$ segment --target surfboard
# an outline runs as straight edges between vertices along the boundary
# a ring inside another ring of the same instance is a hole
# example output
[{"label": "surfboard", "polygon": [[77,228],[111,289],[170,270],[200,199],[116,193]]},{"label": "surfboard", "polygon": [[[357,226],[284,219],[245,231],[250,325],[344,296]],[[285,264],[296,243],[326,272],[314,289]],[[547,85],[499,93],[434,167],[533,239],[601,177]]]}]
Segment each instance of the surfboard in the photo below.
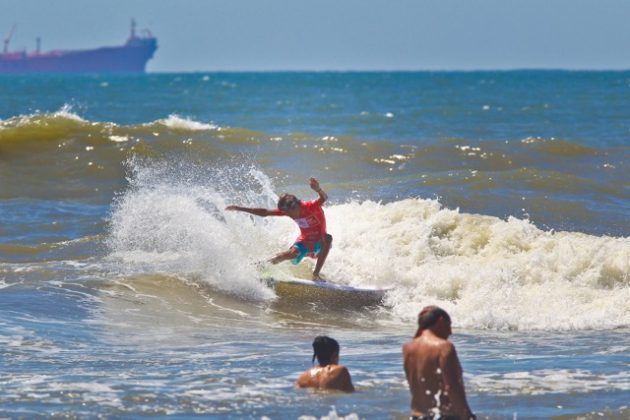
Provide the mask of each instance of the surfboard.
[{"label": "surfboard", "polygon": [[350,306],[373,306],[382,304],[383,299],[388,289],[384,289],[363,287],[355,287],[344,285],[334,283],[328,280],[325,282],[317,282],[290,276],[281,276],[276,277],[270,276],[265,276],[261,278],[265,284],[274,289],[277,296],[284,299],[312,302],[322,302],[330,304]]}]

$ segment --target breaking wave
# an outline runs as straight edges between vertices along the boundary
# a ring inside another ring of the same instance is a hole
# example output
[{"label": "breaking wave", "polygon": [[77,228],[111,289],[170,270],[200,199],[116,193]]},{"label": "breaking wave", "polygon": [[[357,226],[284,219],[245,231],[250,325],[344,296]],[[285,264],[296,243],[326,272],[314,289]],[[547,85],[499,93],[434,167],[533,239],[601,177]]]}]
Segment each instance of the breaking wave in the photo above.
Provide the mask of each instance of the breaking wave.
[{"label": "breaking wave", "polygon": [[[576,330],[630,326],[630,239],[541,230],[529,221],[515,218],[503,219],[444,208],[438,200],[406,199],[388,203],[356,201],[326,206],[329,231],[334,237],[334,245],[323,272],[330,280],[355,286],[376,286],[390,289],[386,299],[389,314],[405,322],[412,321],[421,306],[439,304],[452,313],[458,327],[497,330]],[[113,255],[148,271],[163,271],[180,275],[199,275],[212,286],[250,298],[267,298],[270,292],[259,283],[255,264],[290,246],[296,235],[296,229],[288,218],[256,218],[246,214],[223,211],[226,205],[237,202],[249,206],[272,207],[277,197],[270,179],[254,165],[227,165],[211,170],[173,163],[148,165],[136,161],[129,164],[134,168],[130,187],[114,206],[110,243]]]}]

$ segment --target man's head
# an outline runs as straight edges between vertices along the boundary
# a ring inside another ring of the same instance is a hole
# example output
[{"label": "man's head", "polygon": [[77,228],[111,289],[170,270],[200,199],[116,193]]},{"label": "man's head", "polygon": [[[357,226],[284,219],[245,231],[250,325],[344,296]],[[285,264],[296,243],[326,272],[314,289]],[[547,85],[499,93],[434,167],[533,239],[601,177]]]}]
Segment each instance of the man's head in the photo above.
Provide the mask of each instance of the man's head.
[{"label": "man's head", "polygon": [[446,311],[436,306],[431,305],[423,308],[418,315],[418,329],[415,336],[416,338],[420,336],[424,330],[429,329],[438,336],[445,339],[452,333],[451,326],[451,319]]},{"label": "man's head", "polygon": [[339,358],[339,352],[340,348],[337,341],[327,336],[317,336],[314,340],[312,344],[314,350],[313,361],[314,362],[316,357],[320,365],[324,366],[328,365],[332,363],[337,363]]},{"label": "man's head", "polygon": [[288,214],[296,211],[300,206],[300,200],[296,197],[294,195],[285,193],[279,198],[277,206],[278,206],[278,209]]}]

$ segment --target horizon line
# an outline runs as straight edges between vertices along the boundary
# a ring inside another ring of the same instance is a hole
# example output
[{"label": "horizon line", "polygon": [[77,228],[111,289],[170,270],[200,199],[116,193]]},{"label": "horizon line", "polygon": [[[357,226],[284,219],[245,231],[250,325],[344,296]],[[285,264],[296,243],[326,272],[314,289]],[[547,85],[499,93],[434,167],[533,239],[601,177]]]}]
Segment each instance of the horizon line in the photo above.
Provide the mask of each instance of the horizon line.
[{"label": "horizon line", "polygon": [[624,68],[573,68],[551,67],[547,68],[543,67],[517,67],[513,68],[490,68],[468,69],[217,69],[195,70],[154,70],[146,71],[145,74],[202,73],[418,73],[423,72],[428,73],[435,72],[446,73],[444,72],[462,73],[485,72],[525,72],[529,71],[534,72],[625,72],[630,71],[630,67]]}]

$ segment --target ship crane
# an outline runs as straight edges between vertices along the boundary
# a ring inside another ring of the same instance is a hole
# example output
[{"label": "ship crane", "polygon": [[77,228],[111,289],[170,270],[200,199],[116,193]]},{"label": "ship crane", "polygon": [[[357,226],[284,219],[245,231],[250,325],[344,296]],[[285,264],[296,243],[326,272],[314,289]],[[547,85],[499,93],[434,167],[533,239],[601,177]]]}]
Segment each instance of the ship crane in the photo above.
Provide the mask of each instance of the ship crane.
[{"label": "ship crane", "polygon": [[16,25],[14,24],[8,34],[4,40],[3,53],[6,54],[8,53],[8,47],[11,39],[16,28]]},{"label": "ship crane", "polygon": [[134,18],[132,18],[131,21],[131,28],[129,40],[137,38],[136,37],[136,22]]}]

